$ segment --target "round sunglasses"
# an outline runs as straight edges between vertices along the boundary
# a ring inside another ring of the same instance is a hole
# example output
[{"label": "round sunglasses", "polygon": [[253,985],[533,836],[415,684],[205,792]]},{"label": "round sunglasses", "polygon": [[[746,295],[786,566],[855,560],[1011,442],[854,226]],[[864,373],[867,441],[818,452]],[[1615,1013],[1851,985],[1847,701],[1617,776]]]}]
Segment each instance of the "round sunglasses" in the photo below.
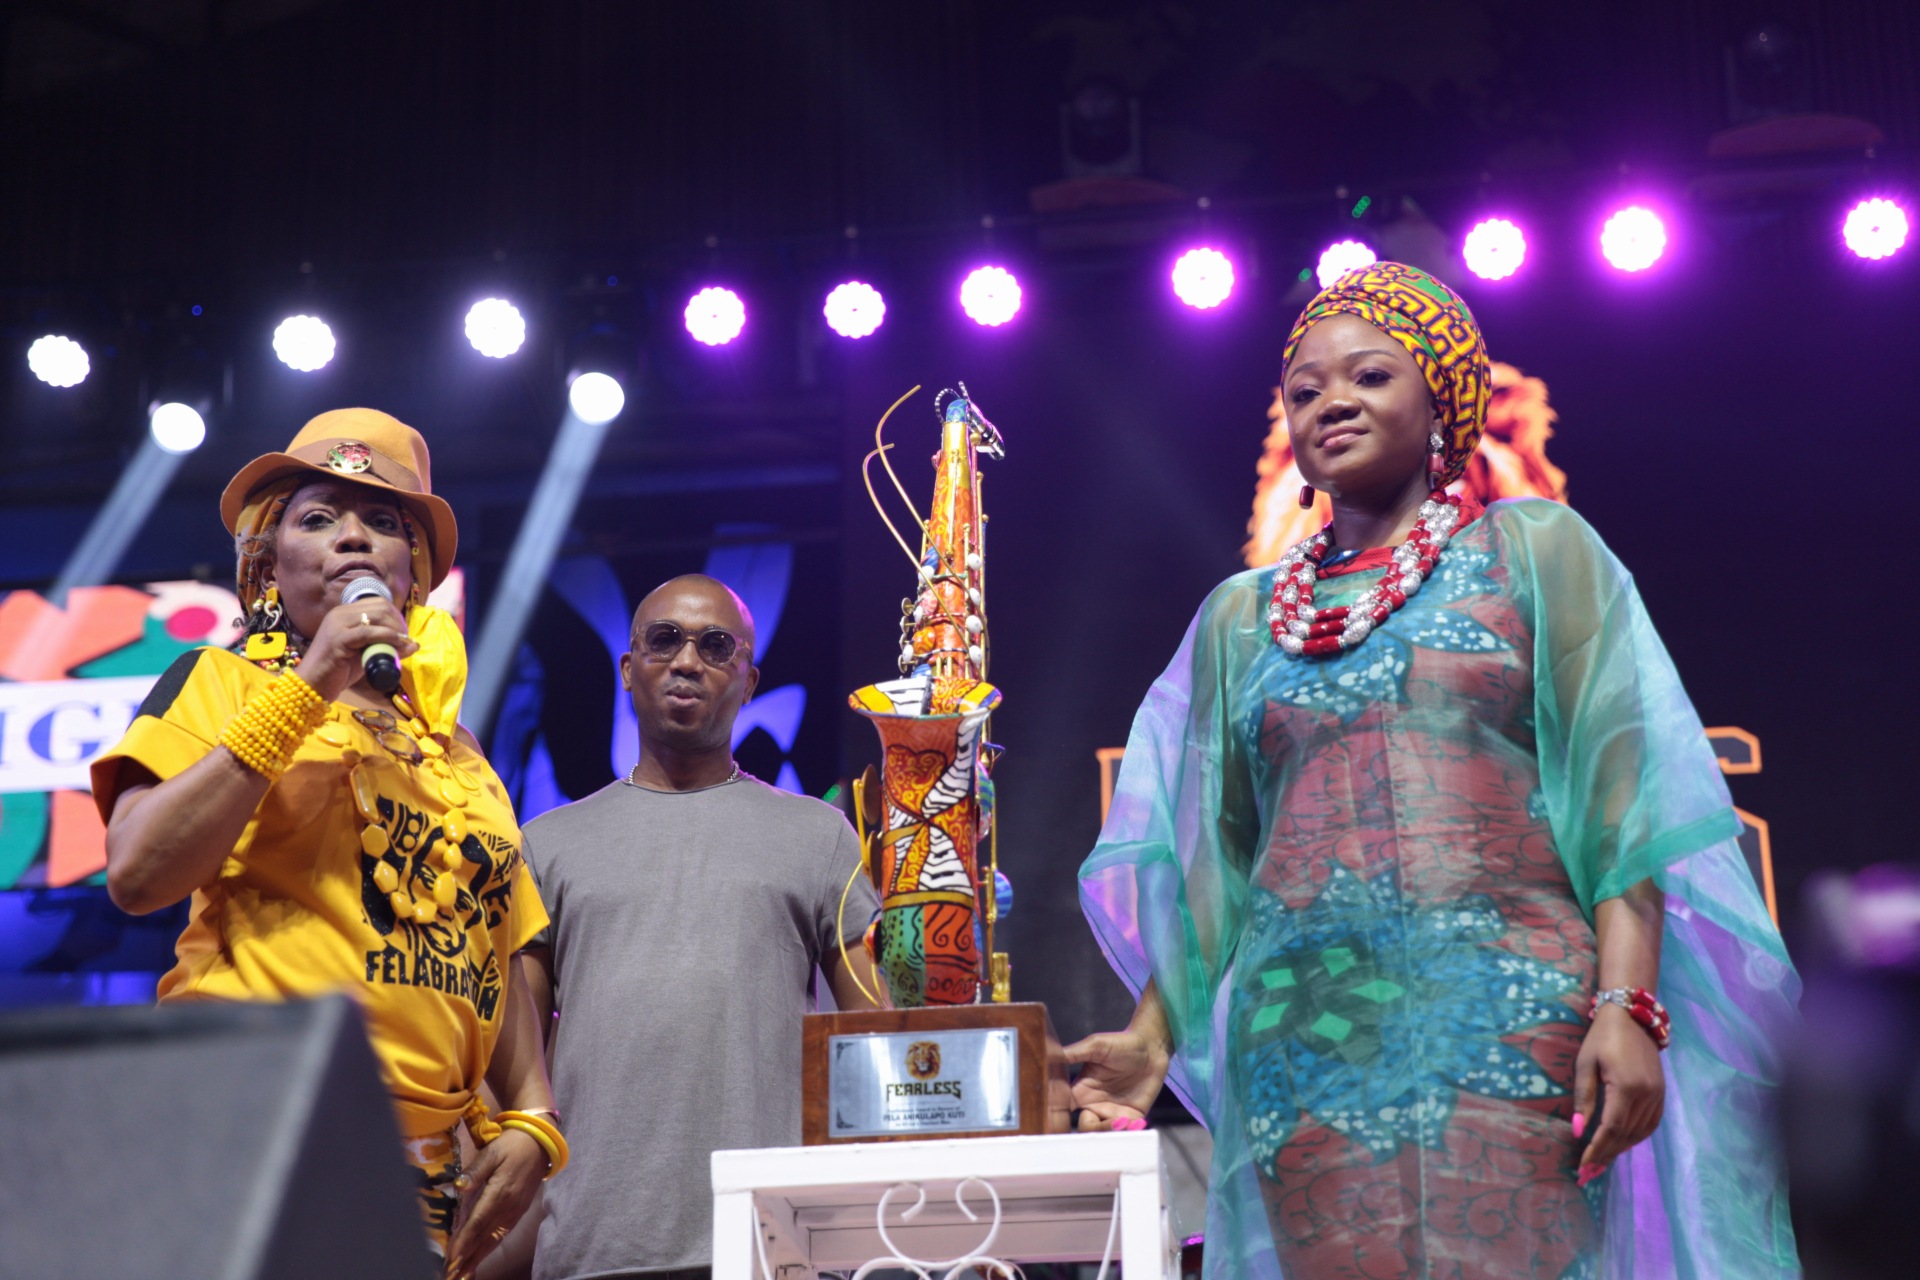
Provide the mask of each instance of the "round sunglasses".
[{"label": "round sunglasses", "polygon": [[746,643],[721,627],[709,627],[698,632],[689,632],[673,622],[657,621],[647,625],[640,634],[638,647],[648,658],[658,661],[668,661],[676,657],[690,638],[700,658],[710,666],[725,667],[730,664],[740,649],[747,647]]}]

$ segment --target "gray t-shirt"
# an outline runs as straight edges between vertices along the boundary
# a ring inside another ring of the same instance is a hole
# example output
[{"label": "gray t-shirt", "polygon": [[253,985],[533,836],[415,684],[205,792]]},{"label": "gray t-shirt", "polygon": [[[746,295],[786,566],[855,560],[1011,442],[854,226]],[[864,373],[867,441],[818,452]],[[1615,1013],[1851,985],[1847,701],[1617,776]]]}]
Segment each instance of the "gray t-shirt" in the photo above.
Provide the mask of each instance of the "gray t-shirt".
[{"label": "gray t-shirt", "polygon": [[650,791],[621,781],[526,824],[525,855],[550,915],[557,1022],[552,1079],[572,1151],[569,1169],[546,1185],[534,1280],[577,1280],[707,1264],[711,1261],[711,1151],[799,1144],[801,1133],[801,1024],[815,967],[829,961],[843,936],[836,919],[847,883],[844,936],[854,948],[878,904],[869,881],[858,874],[858,838],[838,811],[821,801],[789,794],[746,775],[734,782],[687,794]]}]

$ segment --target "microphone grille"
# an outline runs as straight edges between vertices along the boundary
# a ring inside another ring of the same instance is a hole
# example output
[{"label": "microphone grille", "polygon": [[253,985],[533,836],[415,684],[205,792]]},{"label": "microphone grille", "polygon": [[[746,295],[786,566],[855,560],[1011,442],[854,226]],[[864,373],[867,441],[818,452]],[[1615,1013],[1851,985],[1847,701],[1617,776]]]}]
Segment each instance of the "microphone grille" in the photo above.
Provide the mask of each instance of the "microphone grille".
[{"label": "microphone grille", "polygon": [[391,603],[393,598],[390,590],[382,580],[372,575],[365,575],[354,578],[350,581],[341,598],[343,603],[350,603],[369,598],[377,597]]}]

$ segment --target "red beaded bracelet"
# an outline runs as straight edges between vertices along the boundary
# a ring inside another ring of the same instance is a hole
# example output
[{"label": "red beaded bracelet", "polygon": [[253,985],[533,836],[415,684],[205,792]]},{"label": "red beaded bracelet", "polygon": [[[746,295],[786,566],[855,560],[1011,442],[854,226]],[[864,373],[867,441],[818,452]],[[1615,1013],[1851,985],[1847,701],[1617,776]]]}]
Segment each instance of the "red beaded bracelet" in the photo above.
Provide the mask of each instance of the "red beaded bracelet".
[{"label": "red beaded bracelet", "polygon": [[1665,1050],[1670,1043],[1672,1022],[1668,1011],[1652,993],[1642,988],[1627,988],[1623,987],[1599,991],[1593,996],[1589,1010],[1589,1020],[1596,1016],[1601,1005],[1607,1003],[1619,1005],[1644,1028],[1660,1050]]}]

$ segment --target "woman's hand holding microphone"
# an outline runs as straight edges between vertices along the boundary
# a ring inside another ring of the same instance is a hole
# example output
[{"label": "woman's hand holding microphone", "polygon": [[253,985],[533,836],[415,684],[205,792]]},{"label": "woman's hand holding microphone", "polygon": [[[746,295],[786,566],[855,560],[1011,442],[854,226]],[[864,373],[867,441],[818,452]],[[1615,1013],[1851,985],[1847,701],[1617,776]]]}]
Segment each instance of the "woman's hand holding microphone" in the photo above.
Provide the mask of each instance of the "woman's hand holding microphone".
[{"label": "woman's hand holding microphone", "polygon": [[341,602],[325,614],[300,663],[299,674],[324,700],[332,701],[358,682],[367,671],[367,651],[383,645],[397,660],[412,655],[420,646],[408,635],[406,621],[380,578],[364,575],[351,580]]}]

